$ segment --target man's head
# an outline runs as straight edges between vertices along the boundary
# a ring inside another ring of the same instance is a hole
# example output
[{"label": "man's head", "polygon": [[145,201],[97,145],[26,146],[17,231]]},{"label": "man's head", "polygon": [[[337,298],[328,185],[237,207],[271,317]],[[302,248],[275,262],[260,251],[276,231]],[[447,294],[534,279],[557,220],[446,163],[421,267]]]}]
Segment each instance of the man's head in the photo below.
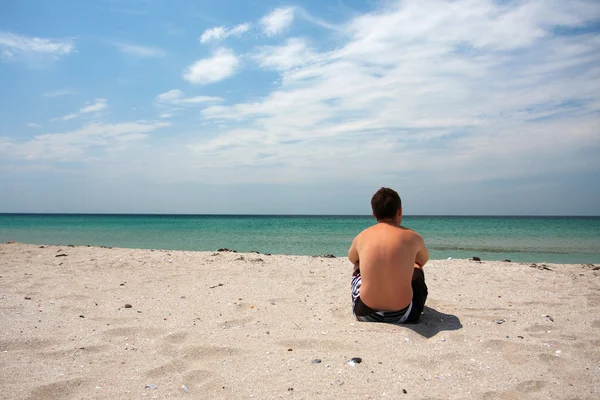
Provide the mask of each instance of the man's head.
[{"label": "man's head", "polygon": [[401,218],[402,214],[401,205],[401,200],[397,192],[389,188],[381,187],[373,196],[371,202],[374,217],[379,221],[384,220],[390,220],[398,218]]}]

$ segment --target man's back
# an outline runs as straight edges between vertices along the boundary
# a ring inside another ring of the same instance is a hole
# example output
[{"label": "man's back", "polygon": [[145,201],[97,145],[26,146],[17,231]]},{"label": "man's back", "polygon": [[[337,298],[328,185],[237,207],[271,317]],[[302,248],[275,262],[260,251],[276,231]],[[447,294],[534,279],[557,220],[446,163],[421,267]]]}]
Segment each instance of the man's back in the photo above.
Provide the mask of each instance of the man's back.
[{"label": "man's back", "polygon": [[404,308],[411,302],[413,295],[411,284],[415,264],[424,248],[423,240],[417,233],[408,229],[387,223],[379,223],[361,232],[356,238],[354,245],[358,254],[360,273],[362,277],[362,284],[360,294],[362,301],[371,308],[379,310],[398,310]]},{"label": "man's back", "polygon": [[429,255],[422,238],[415,232],[400,226],[402,221],[401,197],[393,189],[382,187],[373,196],[371,200],[373,215],[377,220],[377,224],[361,232],[354,240],[348,252],[348,257],[355,267],[351,283],[351,290],[353,314],[357,320],[369,322],[417,323],[423,311],[428,292],[422,267],[428,260]]}]

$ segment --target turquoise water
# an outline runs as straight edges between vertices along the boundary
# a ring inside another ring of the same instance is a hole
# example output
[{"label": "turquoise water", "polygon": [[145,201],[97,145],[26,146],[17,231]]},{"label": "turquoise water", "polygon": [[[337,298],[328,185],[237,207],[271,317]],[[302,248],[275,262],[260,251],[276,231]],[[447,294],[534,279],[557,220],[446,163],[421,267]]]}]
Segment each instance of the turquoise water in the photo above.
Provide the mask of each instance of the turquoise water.
[{"label": "turquoise water", "polygon": [[[68,244],[161,249],[210,251],[225,247],[241,251],[259,251],[263,253],[304,255],[332,254],[345,257],[353,237],[363,229],[375,223],[373,217],[357,216],[254,216],[124,215],[0,214],[0,242],[13,241],[37,244]],[[424,238],[433,259],[480,257],[489,260],[509,260],[523,262],[583,263],[600,263],[600,217],[468,217],[406,216],[402,224],[419,232]]]}]

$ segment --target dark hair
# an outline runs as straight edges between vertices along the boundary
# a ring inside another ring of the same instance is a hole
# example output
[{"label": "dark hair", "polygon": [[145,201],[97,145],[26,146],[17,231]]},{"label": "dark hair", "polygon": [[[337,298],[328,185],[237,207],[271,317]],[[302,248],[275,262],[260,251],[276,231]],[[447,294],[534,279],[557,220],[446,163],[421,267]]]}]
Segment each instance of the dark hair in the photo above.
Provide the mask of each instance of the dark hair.
[{"label": "dark hair", "polygon": [[397,192],[389,188],[382,187],[372,196],[371,204],[374,215],[377,220],[380,220],[394,218],[397,214],[398,209],[401,208],[401,199]]}]

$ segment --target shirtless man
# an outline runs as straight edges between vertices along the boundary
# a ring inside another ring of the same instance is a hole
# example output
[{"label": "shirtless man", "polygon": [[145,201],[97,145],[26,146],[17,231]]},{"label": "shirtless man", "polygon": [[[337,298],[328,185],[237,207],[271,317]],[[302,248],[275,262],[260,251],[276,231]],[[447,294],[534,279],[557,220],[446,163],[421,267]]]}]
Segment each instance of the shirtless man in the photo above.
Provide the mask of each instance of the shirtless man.
[{"label": "shirtless man", "polygon": [[352,291],[353,313],[357,320],[370,322],[405,323],[418,323],[423,310],[428,292],[424,278],[423,267],[430,257],[421,236],[412,230],[400,226],[402,219],[401,199],[396,191],[382,187],[372,198],[371,203],[374,216],[377,220],[377,224],[366,229],[355,237],[348,254],[349,260],[354,264],[354,268],[351,287]]}]

